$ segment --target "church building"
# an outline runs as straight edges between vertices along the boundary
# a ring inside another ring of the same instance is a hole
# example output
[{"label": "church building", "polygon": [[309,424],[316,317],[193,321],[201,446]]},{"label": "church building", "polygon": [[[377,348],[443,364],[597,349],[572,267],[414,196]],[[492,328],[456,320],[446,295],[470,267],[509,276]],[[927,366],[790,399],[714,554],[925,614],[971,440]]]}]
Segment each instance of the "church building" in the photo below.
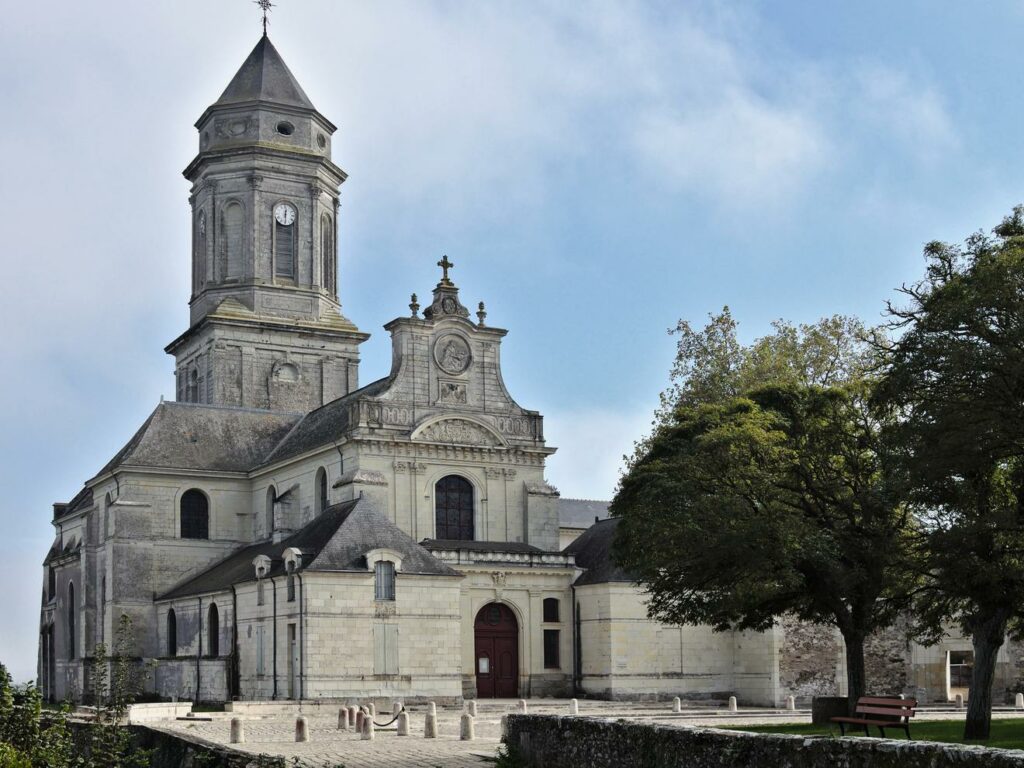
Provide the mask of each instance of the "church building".
[{"label": "church building", "polygon": [[[556,450],[546,443],[542,414],[517,404],[503,382],[500,351],[507,330],[489,325],[484,307],[466,308],[445,256],[431,296],[413,300],[388,324],[393,362],[388,374],[361,385],[358,352],[370,336],[342,313],[337,286],[339,190],[347,175],[332,159],[333,124],[316,109],[265,34],[219,97],[198,119],[198,153],[183,173],[191,184],[192,270],[189,328],[165,348],[175,359],[176,401],[160,402],[130,440],[70,501],[53,505],[54,543],[44,561],[38,682],[48,700],[88,697],[97,643],[111,644],[122,616],[130,617],[139,660],[152,664],[147,693],[160,698],[205,701],[378,697],[458,703],[463,698],[560,696],[725,698],[764,704],[842,685],[842,653],[834,632],[783,625],[768,633],[716,633],[704,628],[663,626],[648,619],[642,591],[609,557],[615,525],[604,502],[563,499],[545,478],[545,461]],[[913,667],[908,655],[904,673],[898,685],[913,686]]]}]

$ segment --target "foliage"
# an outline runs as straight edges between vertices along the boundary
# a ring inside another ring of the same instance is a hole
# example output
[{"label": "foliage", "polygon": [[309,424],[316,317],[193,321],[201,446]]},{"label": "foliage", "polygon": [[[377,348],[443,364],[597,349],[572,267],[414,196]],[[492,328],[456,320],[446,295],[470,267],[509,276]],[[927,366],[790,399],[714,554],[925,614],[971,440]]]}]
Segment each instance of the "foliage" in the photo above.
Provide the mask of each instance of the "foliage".
[{"label": "foliage", "polygon": [[[911,736],[916,741],[949,743],[963,743],[963,720],[918,720],[911,719]],[[993,719],[991,736],[986,746],[994,748],[1009,749],[1024,749],[1024,719],[1020,718]],[[839,736],[839,727],[826,724],[815,725],[808,723],[802,724],[770,724],[743,726],[727,726],[731,730],[763,733],[792,734],[812,736]],[[885,732],[891,738],[903,738],[903,734],[897,730]],[[847,735],[851,737],[861,737],[860,733],[848,729]],[[872,727],[872,735],[877,735],[877,730]]]},{"label": "foliage", "polygon": [[869,405],[870,383],[863,380],[829,388],[803,384],[760,389],[702,404],[681,403],[648,442],[624,478],[610,508],[619,519],[615,555],[621,565],[638,577],[650,593],[649,614],[658,620],[678,624],[708,624],[717,629],[767,629],[783,614],[838,627],[846,642],[849,694],[853,699],[865,692],[863,644],[870,632],[889,626],[906,606],[913,586],[911,536],[913,521],[890,482],[887,453],[878,416]]},{"label": "foliage", "polygon": [[878,401],[898,410],[902,418],[893,430],[912,495],[924,523],[929,583],[916,605],[922,633],[935,638],[952,622],[972,637],[975,659],[965,737],[987,738],[990,726],[991,693],[997,652],[1006,634],[1024,636],[1024,321],[1024,208],[1019,207],[988,236],[977,232],[961,246],[933,243],[926,246],[927,271],[922,281],[902,289],[908,305],[889,307],[893,329],[902,334],[892,345],[881,345],[886,370]]},{"label": "foliage", "polygon": [[494,765],[498,768],[525,768],[527,762],[516,746],[508,743],[504,743],[498,747],[494,761]]}]

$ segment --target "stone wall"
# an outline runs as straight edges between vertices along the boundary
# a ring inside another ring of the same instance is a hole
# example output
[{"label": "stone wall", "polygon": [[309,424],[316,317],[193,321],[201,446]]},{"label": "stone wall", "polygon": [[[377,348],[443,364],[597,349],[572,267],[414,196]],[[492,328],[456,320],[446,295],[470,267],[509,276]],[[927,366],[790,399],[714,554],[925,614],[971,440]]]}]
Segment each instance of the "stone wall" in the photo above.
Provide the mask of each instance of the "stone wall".
[{"label": "stone wall", "polygon": [[1024,752],[925,742],[885,740],[870,738],[839,738],[760,734],[685,727],[670,727],[628,722],[538,715],[508,715],[505,742],[519,751],[528,766],[536,768],[708,768],[777,768],[781,766],[800,766],[804,768],[828,768],[839,765],[851,768],[1023,768]]}]

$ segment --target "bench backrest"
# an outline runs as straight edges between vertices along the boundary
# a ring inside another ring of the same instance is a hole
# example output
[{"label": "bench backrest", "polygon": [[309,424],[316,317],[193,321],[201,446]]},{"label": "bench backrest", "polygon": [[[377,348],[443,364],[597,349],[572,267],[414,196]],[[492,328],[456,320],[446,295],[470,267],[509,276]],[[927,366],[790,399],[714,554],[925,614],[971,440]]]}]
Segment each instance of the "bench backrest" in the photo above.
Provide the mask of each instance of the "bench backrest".
[{"label": "bench backrest", "polygon": [[903,699],[887,697],[865,697],[858,698],[856,709],[857,715],[887,716],[895,721],[900,721],[914,716],[917,703],[916,699]]}]

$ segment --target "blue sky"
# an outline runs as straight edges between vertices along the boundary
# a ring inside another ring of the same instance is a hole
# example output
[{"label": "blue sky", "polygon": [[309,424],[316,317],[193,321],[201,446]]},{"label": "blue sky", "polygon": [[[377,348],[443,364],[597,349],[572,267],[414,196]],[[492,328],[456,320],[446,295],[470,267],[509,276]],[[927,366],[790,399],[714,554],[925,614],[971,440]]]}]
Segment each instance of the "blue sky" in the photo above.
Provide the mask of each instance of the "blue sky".
[{"label": "blue sky", "polygon": [[[958,240],[977,228],[989,228],[1024,197],[1024,158],[1020,149],[1023,4],[1015,2],[579,2],[355,2],[279,0],[270,36],[318,108],[339,126],[333,157],[351,176],[342,188],[340,290],[345,313],[374,337],[363,346],[362,382],[387,373],[391,351],[382,324],[406,311],[410,293],[430,294],[441,253],[450,255],[465,304],[487,301],[489,323],[510,329],[502,351],[505,380],[521,404],[545,413],[548,440],[562,450],[550,462],[549,478],[568,496],[609,497],[622,456],[643,432],[666,380],[674,345],[666,330],[682,317],[697,323],[728,303],[749,340],[780,316],[801,323],[839,312],[875,322],[895,287],[922,274],[921,246],[930,239]],[[147,3],[118,0],[97,4],[3,3],[0,54],[4,299],[0,304],[6,424],[0,435],[3,488],[0,546],[0,657],[21,680],[33,677],[41,561],[52,536],[50,503],[66,500],[124,443],[161,397],[173,395],[172,361],[161,349],[186,327],[189,271],[187,185],[180,172],[196,152],[195,119],[219,94],[260,35],[257,9],[247,1]]]}]

